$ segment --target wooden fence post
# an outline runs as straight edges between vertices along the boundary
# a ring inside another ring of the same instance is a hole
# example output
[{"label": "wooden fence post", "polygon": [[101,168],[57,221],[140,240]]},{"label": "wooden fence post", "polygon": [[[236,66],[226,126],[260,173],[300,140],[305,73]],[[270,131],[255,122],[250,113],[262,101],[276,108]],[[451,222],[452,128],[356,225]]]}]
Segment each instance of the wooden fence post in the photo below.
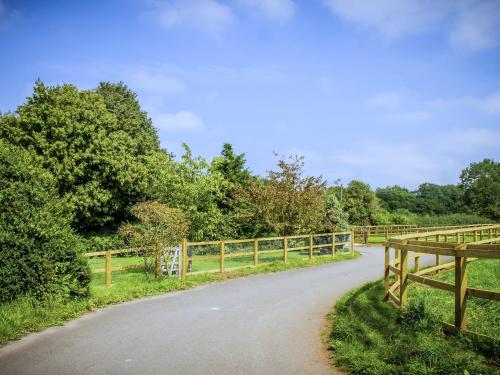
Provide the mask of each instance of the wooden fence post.
[{"label": "wooden fence post", "polygon": [[225,250],[224,241],[220,241],[220,273],[223,273],[224,271],[224,264]]},{"label": "wooden fence post", "polygon": [[155,246],[155,274],[156,278],[160,278],[161,274],[161,260],[159,244],[157,243]]},{"label": "wooden fence post", "polygon": [[419,263],[420,257],[418,256],[414,258],[414,272],[419,272]]},{"label": "wooden fence post", "polygon": [[336,254],[336,245],[335,247],[336,237],[334,233],[332,235],[332,256],[335,256]]},{"label": "wooden fence post", "polygon": [[408,250],[401,250],[400,252],[401,256],[400,261],[400,302],[401,306],[407,304],[408,300]]},{"label": "wooden fence post", "polygon": [[478,234],[476,229],[473,234],[474,234],[474,242],[478,241]]},{"label": "wooden fence post", "polygon": [[309,259],[311,260],[313,256],[313,236],[311,235],[309,235]]},{"label": "wooden fence post", "polygon": [[[394,264],[397,265],[397,268],[400,268],[400,250],[397,248],[395,248],[395,259]],[[395,278],[397,283],[398,282],[400,281],[400,274],[401,273],[397,272]]]},{"label": "wooden fence post", "polygon": [[285,236],[283,241],[284,245],[284,255],[283,259],[286,264],[288,261],[288,238],[286,237]]},{"label": "wooden fence post", "polygon": [[181,256],[181,279],[184,280],[186,279],[187,271],[188,260],[187,253],[187,239],[184,238],[182,241],[181,248],[182,255]]},{"label": "wooden fence post", "polygon": [[386,246],[385,249],[385,257],[384,266],[385,264],[384,273],[384,283],[385,297],[386,301],[388,299],[389,281],[390,271],[389,267],[390,261],[390,248]]},{"label": "wooden fence post", "polygon": [[258,240],[256,239],[254,239],[253,252],[254,262],[254,266],[258,266]]},{"label": "wooden fence post", "polygon": [[354,255],[354,232],[351,232],[351,255]]},{"label": "wooden fence post", "polygon": [[455,327],[459,329],[466,329],[467,324],[466,313],[466,301],[467,279],[467,257],[455,257]]},{"label": "wooden fence post", "polygon": [[106,288],[109,288],[111,285],[111,253],[110,251],[106,251],[105,260],[105,284]]}]

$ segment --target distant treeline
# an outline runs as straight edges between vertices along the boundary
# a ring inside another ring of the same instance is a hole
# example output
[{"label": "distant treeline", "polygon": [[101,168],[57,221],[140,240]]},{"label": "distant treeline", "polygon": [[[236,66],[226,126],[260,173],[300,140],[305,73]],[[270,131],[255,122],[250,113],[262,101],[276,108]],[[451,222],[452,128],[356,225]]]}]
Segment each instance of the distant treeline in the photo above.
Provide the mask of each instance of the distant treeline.
[{"label": "distant treeline", "polygon": [[124,240],[115,233],[122,223],[135,221],[130,209],[137,203],[155,201],[185,214],[189,221],[187,232],[190,240],[198,240],[292,234],[345,229],[350,225],[403,223],[448,224],[496,220],[500,219],[500,164],[488,159],[471,165],[460,174],[460,185],[446,185],[422,184],[415,193],[398,186],[373,191],[363,182],[353,181],[346,187],[330,186],[320,177],[304,176],[303,158],[299,156],[276,156],[277,165],[264,177],[256,176],[247,168],[244,154],[236,153],[231,144],[223,144],[220,155],[209,161],[193,154],[188,146],[184,144],[184,153],[179,158],[161,148],[157,132],[147,113],[142,110],[135,93],[122,83],[103,82],[95,90],[80,90],[73,85],[47,86],[38,80],[31,96],[13,112],[0,115],[0,294],[0,300],[8,300],[29,290],[32,294],[43,295],[54,290],[64,290],[67,295],[87,294],[89,276],[86,264],[79,256],[82,251],[124,246]]}]

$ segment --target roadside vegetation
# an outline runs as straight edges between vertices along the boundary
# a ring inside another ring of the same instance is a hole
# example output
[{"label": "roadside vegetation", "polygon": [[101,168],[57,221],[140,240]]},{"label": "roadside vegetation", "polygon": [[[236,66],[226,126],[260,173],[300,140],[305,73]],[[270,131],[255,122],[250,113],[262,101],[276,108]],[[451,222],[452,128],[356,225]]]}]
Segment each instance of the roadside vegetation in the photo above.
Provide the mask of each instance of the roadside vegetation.
[{"label": "roadside vegetation", "polygon": [[[383,301],[384,292],[382,281],[376,281],[356,289],[343,296],[336,304],[335,311],[329,315],[333,322],[330,344],[336,366],[353,374],[498,374],[500,370],[500,307],[497,302],[473,298],[469,298],[467,310],[469,330],[491,337],[477,338],[465,335],[449,336],[443,332],[439,321],[453,322],[454,304],[454,294],[410,282],[410,304],[399,311],[392,304]],[[500,290],[500,260],[479,260],[468,264],[469,280],[470,286],[489,290]],[[438,279],[453,283],[454,271],[450,270],[436,275]]]},{"label": "roadside vegetation", "polygon": [[[144,270],[140,268],[113,272],[113,279],[111,288],[106,288],[103,273],[93,275],[88,298],[84,297],[68,299],[57,295],[48,297],[43,300],[27,295],[21,297],[10,303],[0,304],[0,344],[17,339],[28,333],[35,332],[51,326],[62,325],[67,321],[78,317],[87,312],[113,304],[129,301],[137,298],[163,294],[169,292],[184,290],[203,284],[258,274],[283,271],[291,269],[307,267],[356,258],[361,254],[355,251],[354,255],[339,253],[336,257],[326,256],[314,257],[311,261],[303,256],[290,256],[288,263],[278,261],[262,264],[255,268],[243,268],[222,273],[212,273],[193,275],[183,281],[176,277],[148,280],[144,276]],[[127,264],[132,261],[137,261],[138,257],[116,258]],[[90,261],[91,266],[97,268],[102,267],[99,263]]]},{"label": "roadside vegetation", "polygon": [[[177,243],[182,236],[194,241],[248,238],[345,231],[351,225],[406,223],[413,220],[467,222],[481,222],[500,219],[500,163],[488,159],[472,164],[461,173],[458,186],[424,184],[415,192],[392,188],[375,192],[362,181],[352,181],[345,187],[338,184],[330,185],[320,176],[307,176],[304,171],[304,158],[296,155],[285,156],[275,155],[276,165],[263,176],[256,175],[248,169],[244,153],[238,154],[230,143],[223,144],[220,155],[208,160],[198,156],[184,143],[184,154],[176,156],[161,147],[157,131],[147,113],[142,109],[135,93],[123,83],[102,82],[93,90],[82,90],[71,84],[48,86],[37,80],[30,97],[12,113],[0,113],[0,267],[0,310],[7,311],[13,306],[54,304],[60,306],[46,315],[47,320],[65,318],[85,309],[101,297],[90,288],[102,276],[93,274],[83,253],[134,246],[159,248]],[[126,295],[146,295],[151,291],[178,289],[177,281],[160,281],[166,285],[157,290],[157,271],[150,287],[137,281],[141,291]],[[30,309],[19,308],[16,319],[29,327],[35,318]],[[157,270],[158,258],[153,256],[149,263]]]}]

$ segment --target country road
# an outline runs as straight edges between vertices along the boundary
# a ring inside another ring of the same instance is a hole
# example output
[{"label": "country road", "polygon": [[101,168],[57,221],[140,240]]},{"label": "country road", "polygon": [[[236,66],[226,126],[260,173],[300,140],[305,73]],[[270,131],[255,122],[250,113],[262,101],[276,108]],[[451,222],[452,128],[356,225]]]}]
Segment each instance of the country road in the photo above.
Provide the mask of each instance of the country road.
[{"label": "country road", "polygon": [[0,371],[1,375],[56,374],[278,374],[332,374],[332,368],[322,346],[320,334],[325,315],[339,297],[347,291],[365,282],[383,277],[383,252],[381,248],[359,248],[364,255],[357,259],[308,268],[253,276],[216,283],[181,292],[172,293],[113,306],[88,314],[61,327],[51,328],[0,348]]}]

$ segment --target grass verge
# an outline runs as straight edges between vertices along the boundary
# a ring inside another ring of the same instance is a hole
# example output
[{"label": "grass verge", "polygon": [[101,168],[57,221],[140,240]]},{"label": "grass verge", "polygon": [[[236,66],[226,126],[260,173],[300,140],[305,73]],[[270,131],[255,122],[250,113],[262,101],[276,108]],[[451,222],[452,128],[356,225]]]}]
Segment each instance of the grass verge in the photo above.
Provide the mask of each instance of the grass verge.
[{"label": "grass verge", "polygon": [[[333,320],[333,327],[329,343],[332,350],[336,366],[353,374],[499,374],[500,338],[500,314],[498,302],[470,298],[468,305],[469,330],[496,337],[496,339],[483,339],[462,335],[448,336],[443,333],[439,320],[451,321],[453,310],[453,294],[412,283],[409,292],[410,304],[403,309],[399,310],[383,300],[384,291],[382,281],[377,281],[365,285],[348,293],[337,302],[335,311],[328,317]],[[500,289],[500,260],[480,260],[469,264],[469,284],[474,287],[495,290]],[[437,278],[444,280],[453,279],[454,270],[438,274]]]},{"label": "grass verge", "polygon": [[38,331],[51,326],[61,325],[66,322],[94,309],[139,298],[192,288],[202,284],[257,274],[283,271],[291,269],[307,267],[356,258],[361,254],[356,251],[354,255],[338,253],[336,257],[326,256],[314,257],[311,261],[300,258],[290,259],[288,263],[278,261],[266,264],[253,268],[244,268],[222,273],[199,274],[190,276],[184,281],[174,278],[147,281],[142,271],[137,269],[113,272],[113,281],[110,288],[104,288],[104,274],[93,274],[90,297],[84,299],[64,300],[56,298],[39,302],[28,296],[7,304],[0,304],[0,344],[20,338],[29,333]]}]

